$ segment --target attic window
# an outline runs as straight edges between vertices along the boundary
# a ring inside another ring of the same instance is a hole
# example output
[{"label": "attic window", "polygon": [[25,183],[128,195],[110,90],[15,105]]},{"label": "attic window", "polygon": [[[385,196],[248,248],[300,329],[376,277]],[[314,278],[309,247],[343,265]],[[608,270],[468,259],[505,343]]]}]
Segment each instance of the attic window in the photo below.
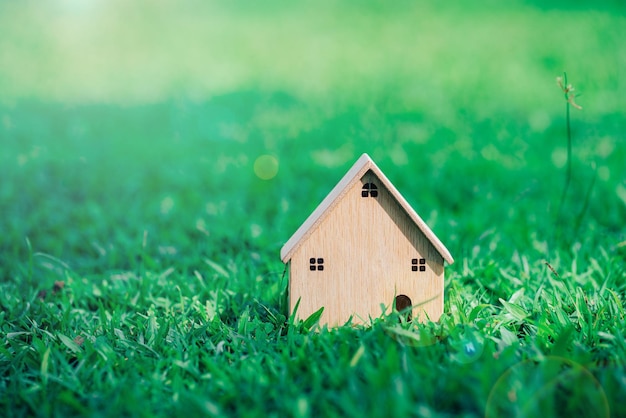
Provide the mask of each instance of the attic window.
[{"label": "attic window", "polygon": [[310,261],[310,270],[313,271],[323,271],[324,269],[324,259],[322,258],[316,258],[312,257],[309,261]]},{"label": "attic window", "polygon": [[411,270],[414,272],[420,271],[421,272],[425,272],[426,270],[426,260],[423,258],[418,259],[414,257],[411,261],[412,267],[411,265]]},{"label": "attic window", "polygon": [[374,183],[367,183],[363,185],[361,195],[363,197],[374,197],[374,198],[378,196],[378,192],[377,187]]}]

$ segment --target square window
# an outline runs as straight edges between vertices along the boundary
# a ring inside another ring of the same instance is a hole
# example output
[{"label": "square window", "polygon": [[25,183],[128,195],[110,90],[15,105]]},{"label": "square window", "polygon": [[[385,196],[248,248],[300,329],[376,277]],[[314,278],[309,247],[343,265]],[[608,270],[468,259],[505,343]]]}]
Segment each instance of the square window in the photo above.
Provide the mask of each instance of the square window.
[{"label": "square window", "polygon": [[420,272],[425,272],[426,270],[426,259],[424,258],[412,258],[411,261],[411,271],[415,272],[419,271]]},{"label": "square window", "polygon": [[324,269],[324,259],[320,257],[320,258],[311,257],[310,259],[309,257],[309,267],[310,271],[323,271]]}]

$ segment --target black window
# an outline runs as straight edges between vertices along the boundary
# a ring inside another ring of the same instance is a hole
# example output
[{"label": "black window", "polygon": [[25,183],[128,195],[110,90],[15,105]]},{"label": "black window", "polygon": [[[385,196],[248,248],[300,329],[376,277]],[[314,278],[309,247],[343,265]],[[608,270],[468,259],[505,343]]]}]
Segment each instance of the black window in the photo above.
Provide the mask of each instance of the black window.
[{"label": "black window", "polygon": [[425,272],[426,270],[426,260],[423,258],[417,259],[419,258],[413,258],[411,261],[411,270],[415,272],[419,271],[421,272]]},{"label": "black window", "polygon": [[323,271],[324,269],[324,259],[322,258],[317,258],[311,257],[309,261],[310,263],[310,270],[313,271]]},{"label": "black window", "polygon": [[363,185],[361,195],[363,197],[374,197],[374,198],[378,196],[378,192],[377,187],[374,183],[367,183]]}]

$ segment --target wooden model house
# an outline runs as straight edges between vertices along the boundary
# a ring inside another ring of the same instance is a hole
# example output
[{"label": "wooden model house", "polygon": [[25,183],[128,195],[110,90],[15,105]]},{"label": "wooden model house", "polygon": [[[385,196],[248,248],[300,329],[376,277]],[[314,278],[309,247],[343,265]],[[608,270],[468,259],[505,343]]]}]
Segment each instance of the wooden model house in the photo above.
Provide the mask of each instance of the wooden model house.
[{"label": "wooden model house", "polygon": [[319,323],[332,326],[345,324],[351,317],[353,323],[365,323],[394,308],[420,320],[438,320],[443,310],[444,274],[444,262],[453,263],[451,254],[396,189],[367,154],[363,154],[328,195],[285,244],[281,250],[281,260],[289,266],[289,305],[292,312],[298,302],[297,317],[305,319],[322,307],[325,309]]}]

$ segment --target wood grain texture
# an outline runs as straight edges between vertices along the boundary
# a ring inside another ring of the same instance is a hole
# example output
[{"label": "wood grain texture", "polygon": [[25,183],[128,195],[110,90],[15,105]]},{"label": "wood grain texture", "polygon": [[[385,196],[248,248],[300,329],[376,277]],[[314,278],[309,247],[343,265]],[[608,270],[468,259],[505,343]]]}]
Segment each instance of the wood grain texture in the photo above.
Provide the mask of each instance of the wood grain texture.
[{"label": "wood grain texture", "polygon": [[[352,317],[353,323],[364,323],[392,309],[396,295],[407,295],[413,305],[412,316],[413,320],[438,320],[443,311],[444,263],[441,247],[444,248],[445,259],[452,261],[452,257],[438,239],[434,243],[431,229],[420,228],[406,208],[406,201],[399,202],[395,188],[390,189],[387,178],[381,178],[380,170],[370,164],[368,156],[365,164],[355,165],[349,174],[356,177],[342,180],[340,189],[333,189],[334,197],[326,205],[322,213],[315,217],[305,230],[299,229],[297,240],[285,245],[283,255],[288,256],[290,274],[289,287],[290,310],[299,302],[297,316],[304,319],[322,307],[325,309],[320,322],[331,326],[342,325]],[[363,185],[367,183],[376,184],[378,193],[377,197],[362,197]],[[323,270],[311,270],[310,258],[323,259]],[[412,259],[425,260],[425,265],[417,264],[418,272],[413,270]],[[421,265],[426,271],[418,271]]]}]

